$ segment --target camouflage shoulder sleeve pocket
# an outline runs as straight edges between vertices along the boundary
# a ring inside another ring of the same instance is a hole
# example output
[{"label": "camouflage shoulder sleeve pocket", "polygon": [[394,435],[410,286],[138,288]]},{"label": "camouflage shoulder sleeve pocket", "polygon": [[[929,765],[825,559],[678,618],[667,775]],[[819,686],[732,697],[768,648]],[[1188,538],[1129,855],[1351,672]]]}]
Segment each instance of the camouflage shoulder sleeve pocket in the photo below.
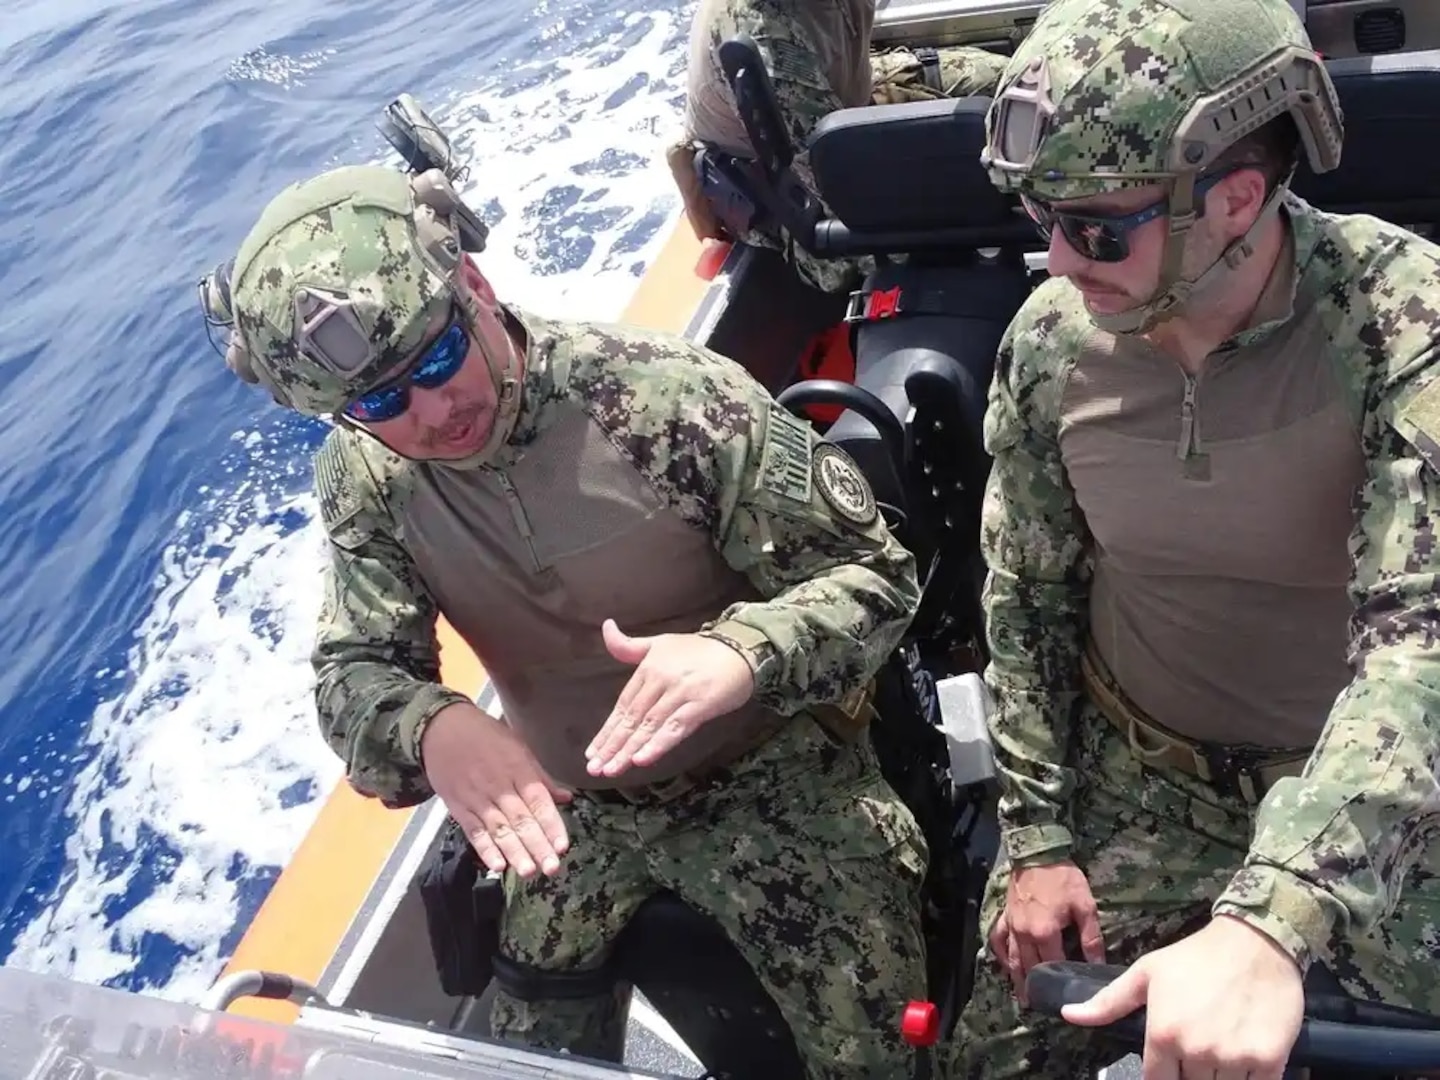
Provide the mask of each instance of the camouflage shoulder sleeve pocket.
[{"label": "camouflage shoulder sleeve pocket", "polygon": [[1001,374],[997,371],[982,425],[983,445],[987,453],[993,456],[1014,446],[1021,440],[1022,428],[1017,415],[999,384]]},{"label": "camouflage shoulder sleeve pocket", "polygon": [[1440,365],[1437,365],[1427,380],[1421,385],[1403,394],[1396,407],[1394,425],[1399,433],[1434,473],[1433,479],[1440,480]]},{"label": "camouflage shoulder sleeve pocket", "polygon": [[993,456],[1030,440],[1038,453],[1052,452],[1057,441],[1063,391],[1093,331],[1069,283],[1053,278],[1035,289],[1009,324],[998,346],[982,430],[985,449]]},{"label": "camouflage shoulder sleeve pocket", "polygon": [[988,395],[987,404],[982,423],[982,436],[984,448],[992,457],[1001,452],[1010,449],[1020,442],[1023,434],[1023,425],[1016,407],[1010,382],[1013,372],[1013,352],[1002,345],[996,364]]}]

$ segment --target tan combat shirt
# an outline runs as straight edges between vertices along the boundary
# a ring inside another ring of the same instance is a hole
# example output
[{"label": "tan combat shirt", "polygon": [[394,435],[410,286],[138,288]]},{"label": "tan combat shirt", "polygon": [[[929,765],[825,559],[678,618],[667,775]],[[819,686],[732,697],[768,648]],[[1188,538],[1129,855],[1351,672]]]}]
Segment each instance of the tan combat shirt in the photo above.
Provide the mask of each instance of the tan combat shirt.
[{"label": "tan combat shirt", "polygon": [[[679,339],[630,327],[554,322],[515,312],[527,338],[522,409],[494,467],[462,468],[404,460],[370,437],[344,427],[332,432],[317,458],[317,487],[331,555],[315,659],[319,721],[358,789],[395,805],[414,804],[431,794],[419,761],[424,724],[443,706],[469,698],[439,685],[434,622],[442,613],[481,659],[511,723],[555,780],[579,788],[657,783],[754,740],[803,707],[834,703],[867,682],[899,641],[919,601],[913,558],[886,530],[868,486],[850,461],[772,399],[737,363]],[[738,711],[707,723],[656,763],[610,779],[589,776],[583,754],[635,669],[610,657],[600,631],[606,617],[632,636],[701,631],[736,648],[755,670],[756,695]]]}]

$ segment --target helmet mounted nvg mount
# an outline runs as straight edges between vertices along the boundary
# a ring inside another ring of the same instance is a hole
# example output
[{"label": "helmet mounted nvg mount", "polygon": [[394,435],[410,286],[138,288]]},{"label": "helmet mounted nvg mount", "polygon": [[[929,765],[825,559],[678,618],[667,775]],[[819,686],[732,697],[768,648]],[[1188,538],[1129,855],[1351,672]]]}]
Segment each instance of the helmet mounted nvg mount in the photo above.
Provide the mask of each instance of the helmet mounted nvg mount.
[{"label": "helmet mounted nvg mount", "polygon": [[[449,139],[411,94],[403,93],[386,106],[376,124],[377,128],[405,162],[408,171],[417,178],[437,169],[453,184],[461,182],[468,174],[468,167],[458,164]],[[488,228],[482,220],[457,199],[456,216],[464,251],[476,253],[484,252],[488,236]]]},{"label": "helmet mounted nvg mount", "polygon": [[[463,181],[470,170],[458,162],[449,139],[410,93],[402,93],[387,105],[376,122],[376,127],[402,159],[409,174],[417,180],[433,170],[438,170],[452,185]],[[201,280],[201,299],[208,326],[230,326],[233,319],[231,308],[231,274],[234,262],[232,258],[223,262]],[[484,251],[488,240],[488,226],[460,200],[454,198],[454,212],[463,250],[477,254]],[[432,183],[419,186],[430,188],[436,186]]]}]

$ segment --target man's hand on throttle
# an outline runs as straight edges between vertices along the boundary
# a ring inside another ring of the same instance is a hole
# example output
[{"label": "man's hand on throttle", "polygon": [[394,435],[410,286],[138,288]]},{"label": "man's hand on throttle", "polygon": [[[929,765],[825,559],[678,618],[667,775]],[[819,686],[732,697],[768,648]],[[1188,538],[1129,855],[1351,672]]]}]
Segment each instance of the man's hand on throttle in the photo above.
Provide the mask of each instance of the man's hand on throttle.
[{"label": "man's hand on throttle", "polygon": [[1146,955],[1089,1001],[1065,1006],[1061,1014],[1071,1024],[1094,1026],[1109,1024],[1142,1007],[1146,1009],[1146,1032],[1142,1063],[1143,1080],[1176,1080],[1199,1077],[1232,1080],[1280,1080],[1301,1027],[1304,1007],[1303,977],[1297,964],[1270,937],[1240,920],[1222,914],[1194,934],[1170,946]]}]

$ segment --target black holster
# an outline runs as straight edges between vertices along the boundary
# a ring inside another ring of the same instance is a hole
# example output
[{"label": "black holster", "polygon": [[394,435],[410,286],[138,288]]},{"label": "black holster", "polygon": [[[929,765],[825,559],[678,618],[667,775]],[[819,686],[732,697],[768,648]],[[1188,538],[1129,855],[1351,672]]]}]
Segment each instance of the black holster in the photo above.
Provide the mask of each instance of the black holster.
[{"label": "black holster", "polygon": [[448,818],[444,838],[418,878],[433,957],[443,991],[452,997],[478,996],[486,989],[493,976],[504,905],[503,878],[489,874],[455,820]]}]

